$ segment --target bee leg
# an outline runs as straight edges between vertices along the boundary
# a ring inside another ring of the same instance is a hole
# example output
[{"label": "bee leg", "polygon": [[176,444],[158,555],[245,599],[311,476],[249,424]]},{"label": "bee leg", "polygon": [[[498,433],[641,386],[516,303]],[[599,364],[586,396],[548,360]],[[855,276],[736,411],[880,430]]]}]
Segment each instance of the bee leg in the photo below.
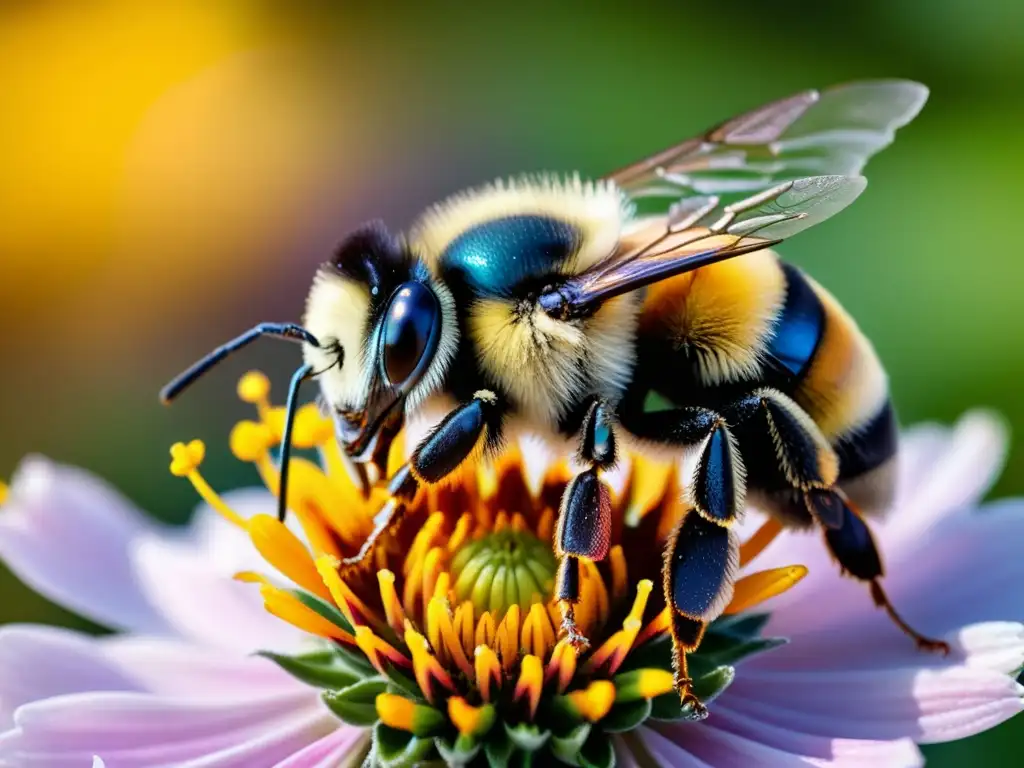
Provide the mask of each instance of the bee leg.
[{"label": "bee leg", "polygon": [[[805,519],[816,521],[823,527],[826,544],[844,572],[869,584],[875,604],[884,609],[896,625],[923,649],[948,653],[950,647],[946,643],[925,637],[909,626],[895,610],[881,585],[884,571],[880,555],[867,525],[848,498],[835,484],[839,476],[839,462],[834,450],[813,421],[796,403],[782,393],[769,389],[762,389],[739,401],[726,411],[737,420],[745,422],[739,427],[751,439],[756,439],[758,432],[770,440],[777,465],[772,471],[781,475],[791,488],[789,494],[803,504]],[[754,455],[755,446],[751,446],[747,457]]]},{"label": "bee leg", "polygon": [[739,559],[739,549],[730,527],[744,512],[746,485],[744,463],[733,434],[724,417],[711,409],[692,406],[658,412],[632,411],[623,414],[623,426],[637,436],[681,447],[704,444],[690,488],[691,509],[670,535],[664,554],[663,585],[666,604],[672,608],[675,682],[682,701],[699,718],[706,715],[706,708],[693,694],[686,664],[686,654],[697,649],[707,624],[719,616],[731,598]]},{"label": "bee leg", "polygon": [[342,561],[344,566],[356,566],[370,561],[369,556],[382,533],[399,523],[420,486],[437,484],[454,474],[460,467],[480,454],[488,446],[496,446],[500,440],[501,426],[504,411],[494,393],[484,390],[476,392],[472,400],[450,412],[413,451],[410,461],[395,473],[388,485],[390,497],[374,518],[375,528],[355,556]]},{"label": "bee leg", "polygon": [[593,399],[588,408],[581,425],[578,460],[591,466],[573,478],[563,494],[554,541],[555,554],[560,560],[556,582],[556,593],[563,615],[562,627],[569,642],[578,649],[586,647],[589,643],[579,631],[575,621],[575,606],[580,596],[581,565],[579,557],[599,562],[608,554],[611,537],[611,502],[609,489],[599,475],[599,470],[614,465],[616,456],[615,440],[609,412],[599,400]]},{"label": "bee leg", "polygon": [[673,662],[676,688],[684,706],[690,709],[695,719],[703,719],[708,714],[705,705],[694,695],[687,668],[686,654],[696,650],[700,643],[707,624],[721,614],[731,597],[738,564],[738,547],[735,535],[728,527],[708,519],[694,508],[682,519],[670,536],[664,555],[663,584],[666,601],[672,609]]},{"label": "bee leg", "polygon": [[840,525],[836,527],[825,527],[824,534],[826,544],[840,566],[843,572],[859,580],[869,583],[872,597],[876,605],[885,610],[891,620],[923,650],[948,654],[951,649],[946,642],[929,638],[916,631],[897,612],[883,589],[880,581],[884,571],[879,552],[867,524],[842,492],[836,488],[826,492],[833,497],[829,503],[840,509]]}]

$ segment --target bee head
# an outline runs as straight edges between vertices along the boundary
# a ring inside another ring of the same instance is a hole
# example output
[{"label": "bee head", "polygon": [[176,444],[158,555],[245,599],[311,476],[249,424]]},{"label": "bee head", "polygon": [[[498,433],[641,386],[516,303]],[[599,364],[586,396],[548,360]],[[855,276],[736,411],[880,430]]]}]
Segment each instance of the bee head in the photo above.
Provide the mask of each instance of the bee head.
[{"label": "bee head", "polygon": [[452,296],[418,259],[378,221],[355,230],[341,243],[332,259],[320,268],[307,301],[305,327],[320,340],[320,346],[305,345],[305,360],[321,373],[318,377],[325,400],[335,414],[339,440],[348,455],[363,462],[389,447],[378,444],[397,433],[407,412],[411,412],[440,385],[455,352],[458,336]]}]

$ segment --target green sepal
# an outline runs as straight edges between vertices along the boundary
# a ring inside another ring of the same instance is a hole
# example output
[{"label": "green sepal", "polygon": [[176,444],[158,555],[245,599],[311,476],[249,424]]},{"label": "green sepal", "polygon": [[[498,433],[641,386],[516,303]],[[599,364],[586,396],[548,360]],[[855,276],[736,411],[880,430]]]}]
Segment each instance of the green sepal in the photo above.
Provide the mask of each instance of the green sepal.
[{"label": "green sepal", "polygon": [[[727,688],[735,678],[735,668],[726,665],[714,669],[694,679],[693,692],[705,705],[710,703]],[[692,712],[689,708],[684,708],[681,704],[679,694],[673,691],[654,698],[651,702],[652,707],[650,715],[651,720],[667,722],[687,721],[695,719]]]},{"label": "green sepal", "polygon": [[515,745],[507,733],[505,728],[493,728],[490,733],[489,737],[484,744],[484,753],[490,768],[508,768],[510,760],[515,749]]},{"label": "green sepal", "polygon": [[290,590],[290,593],[306,606],[328,621],[351,635],[355,634],[354,628],[339,610],[338,608],[317,596],[300,589]]},{"label": "green sepal", "polygon": [[412,768],[425,760],[434,748],[434,740],[430,738],[421,738],[403,730],[395,729],[378,722],[374,728],[373,738],[375,744],[378,761],[383,768]]},{"label": "green sepal", "polygon": [[539,719],[547,725],[554,735],[566,734],[573,730],[586,719],[572,704],[566,695],[555,695],[542,701]]},{"label": "green sepal", "polygon": [[342,689],[325,691],[322,695],[323,701],[332,712],[346,723],[363,727],[372,725],[379,720],[376,707],[376,697],[387,690],[387,682],[381,676],[357,682]]},{"label": "green sepal", "polygon": [[787,638],[777,637],[767,637],[765,638],[758,638],[721,645],[717,650],[713,646],[709,653],[701,653],[701,659],[714,666],[733,665],[750,656],[770,651],[789,642]]},{"label": "green sepal", "polygon": [[735,679],[735,668],[728,665],[723,665],[701,676],[694,679],[692,691],[705,704],[710,703],[722,693]]},{"label": "green sepal", "polygon": [[529,753],[537,751],[547,743],[551,735],[550,731],[541,729],[535,725],[527,723],[521,723],[514,727],[504,723],[505,730],[509,737],[517,748]]},{"label": "green sepal", "polygon": [[583,768],[613,768],[616,761],[614,750],[610,739],[605,733],[599,730],[593,730],[590,736],[579,753],[579,765]]},{"label": "green sepal", "polygon": [[295,655],[280,654],[269,651],[259,651],[256,655],[270,660],[297,679],[311,686],[327,689],[341,689],[377,673],[371,668],[365,669],[350,663],[346,657],[331,649],[323,649],[303,654]]},{"label": "green sepal", "polygon": [[770,613],[740,613],[723,616],[717,619],[708,627],[706,635],[726,634],[735,639],[749,639],[760,635],[770,619]]},{"label": "green sepal", "polygon": [[592,728],[590,723],[583,723],[573,728],[567,735],[561,736],[552,735],[550,745],[551,752],[561,761],[572,766],[580,766],[579,756],[583,746],[590,735]]},{"label": "green sepal", "polygon": [[480,752],[483,746],[479,740],[471,736],[460,736],[453,743],[441,737],[435,738],[434,743],[441,757],[448,765],[459,766],[465,766],[475,759]]},{"label": "green sepal", "polygon": [[600,722],[601,730],[611,733],[627,732],[639,726],[650,717],[652,710],[652,702],[648,699],[641,699],[633,701],[613,704],[609,712]]}]

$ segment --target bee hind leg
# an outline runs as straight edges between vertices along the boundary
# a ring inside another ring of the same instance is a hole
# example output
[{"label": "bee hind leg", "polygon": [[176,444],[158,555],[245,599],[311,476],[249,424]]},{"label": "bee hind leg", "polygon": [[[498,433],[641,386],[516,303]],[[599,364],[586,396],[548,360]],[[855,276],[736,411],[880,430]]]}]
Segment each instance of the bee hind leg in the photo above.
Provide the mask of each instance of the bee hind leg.
[{"label": "bee hind leg", "polygon": [[763,487],[789,487],[786,491],[773,493],[776,509],[791,524],[818,523],[824,532],[826,545],[844,572],[869,584],[875,604],[884,609],[896,625],[913,639],[920,648],[948,653],[949,647],[946,643],[925,637],[909,626],[896,611],[880,583],[884,571],[879,553],[869,528],[845,493],[836,484],[839,479],[839,460],[834,450],[812,419],[791,398],[773,389],[760,389],[735,403],[726,413],[736,422],[747,457],[764,456],[769,459],[750,463],[752,482]]},{"label": "bee hind leg", "polygon": [[840,508],[841,524],[836,528],[824,528],[824,535],[827,546],[843,571],[856,579],[869,583],[872,597],[876,605],[883,609],[900,630],[913,639],[919,649],[946,655],[951,651],[947,642],[930,638],[918,632],[907,623],[896,610],[881,585],[881,579],[884,573],[880,555],[868,525],[841,491],[836,488],[826,492],[834,497],[830,503]]}]

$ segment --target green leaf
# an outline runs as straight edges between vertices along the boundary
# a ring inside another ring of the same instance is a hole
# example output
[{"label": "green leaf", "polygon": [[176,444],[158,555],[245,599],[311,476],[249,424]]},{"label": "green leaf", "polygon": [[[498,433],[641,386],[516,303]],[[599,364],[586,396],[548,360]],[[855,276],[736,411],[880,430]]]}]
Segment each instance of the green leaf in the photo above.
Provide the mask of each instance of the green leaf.
[{"label": "green leaf", "polygon": [[769,651],[788,643],[788,639],[779,637],[768,637],[736,642],[724,646],[706,655],[702,654],[702,659],[717,667],[725,665],[733,665],[747,657]]},{"label": "green leaf", "polygon": [[551,735],[550,731],[542,730],[535,725],[526,723],[522,723],[514,727],[504,723],[506,732],[516,747],[528,753],[537,751],[546,744]]},{"label": "green leaf", "polygon": [[679,695],[673,691],[651,699],[651,708],[650,719],[662,722],[674,722],[691,719],[681,705]]},{"label": "green leaf", "polygon": [[504,729],[493,728],[484,746],[484,752],[490,768],[508,768],[510,759],[516,747]]},{"label": "green leaf", "polygon": [[637,727],[648,719],[652,711],[652,704],[650,699],[641,699],[629,702],[614,704],[606,716],[600,722],[601,729],[610,733],[627,732]]},{"label": "green leaf", "polygon": [[335,606],[312,594],[303,590],[296,589],[289,591],[306,606],[328,621],[350,634],[355,635],[354,628]]},{"label": "green leaf", "polygon": [[571,730],[566,736],[552,736],[550,747],[551,751],[559,760],[572,766],[579,766],[579,754],[591,731],[592,726],[588,723],[584,723]]},{"label": "green leaf", "polygon": [[579,763],[584,768],[612,768],[615,764],[615,754],[609,737],[599,730],[594,730],[580,752]]},{"label": "green leaf", "polygon": [[708,627],[707,634],[718,634],[725,633],[737,639],[748,639],[759,635],[770,619],[770,613],[740,613],[723,616],[716,620]]},{"label": "green leaf", "polygon": [[377,677],[371,679],[360,681],[342,689],[334,691],[325,691],[322,695],[323,701],[332,712],[345,722],[357,726],[371,726],[379,720],[376,708],[376,696],[386,691],[387,683],[383,678]]},{"label": "green leaf", "polygon": [[342,655],[332,650],[326,649],[293,656],[266,651],[261,651],[256,654],[275,663],[298,680],[318,688],[333,689],[343,688],[377,673],[358,670],[345,660]]},{"label": "green leaf", "polygon": [[704,704],[708,704],[724,691],[735,679],[735,667],[724,665],[706,674],[694,679],[693,686],[693,692]]},{"label": "green leaf", "polygon": [[448,765],[457,766],[466,766],[479,754],[483,745],[474,737],[460,736],[452,743],[440,737],[434,739],[434,744],[442,758]]},{"label": "green leaf", "polygon": [[384,768],[412,768],[427,758],[434,748],[433,739],[417,737],[405,731],[395,729],[378,722],[374,728],[374,740],[379,761]]}]

